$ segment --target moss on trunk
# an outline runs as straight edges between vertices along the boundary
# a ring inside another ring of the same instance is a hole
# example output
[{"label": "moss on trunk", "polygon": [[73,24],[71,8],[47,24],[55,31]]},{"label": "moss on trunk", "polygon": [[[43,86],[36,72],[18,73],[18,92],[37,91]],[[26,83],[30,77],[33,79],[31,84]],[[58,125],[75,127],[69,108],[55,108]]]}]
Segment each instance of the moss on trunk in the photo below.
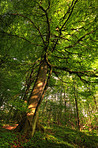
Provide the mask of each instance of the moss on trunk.
[{"label": "moss on trunk", "polygon": [[34,86],[31,96],[28,103],[29,104],[28,107],[29,112],[23,117],[19,125],[19,127],[17,127],[18,131],[21,131],[25,133],[27,137],[30,137],[34,135],[36,127],[37,128],[42,129],[42,127],[38,122],[38,111],[41,103],[44,96],[44,94],[46,87],[48,79],[48,66],[45,60],[41,62],[39,69],[37,78],[35,83]]}]

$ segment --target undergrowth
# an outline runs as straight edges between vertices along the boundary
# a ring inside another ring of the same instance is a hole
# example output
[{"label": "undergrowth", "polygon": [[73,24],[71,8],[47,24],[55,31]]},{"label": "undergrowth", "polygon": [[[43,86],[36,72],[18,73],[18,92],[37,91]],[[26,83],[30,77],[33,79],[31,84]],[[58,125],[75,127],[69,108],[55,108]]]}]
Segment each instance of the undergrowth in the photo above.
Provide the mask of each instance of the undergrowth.
[{"label": "undergrowth", "polygon": [[35,133],[34,137],[28,140],[29,139],[26,139],[25,135],[23,135],[19,133],[15,133],[11,131],[4,129],[1,126],[0,129],[0,148],[96,148],[98,147],[97,143],[98,144],[97,136],[95,135],[88,135],[85,133],[81,132],[77,130],[75,130],[61,126],[54,125],[50,125],[52,126],[46,127],[46,131],[45,133],[37,132]]}]

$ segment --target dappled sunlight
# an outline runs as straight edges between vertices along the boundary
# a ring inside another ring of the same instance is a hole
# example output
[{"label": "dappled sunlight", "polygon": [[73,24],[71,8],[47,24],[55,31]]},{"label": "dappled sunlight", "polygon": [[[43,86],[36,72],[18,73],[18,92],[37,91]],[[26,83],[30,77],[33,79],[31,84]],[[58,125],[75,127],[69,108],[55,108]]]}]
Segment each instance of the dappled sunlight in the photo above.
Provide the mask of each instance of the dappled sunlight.
[{"label": "dappled sunlight", "polygon": [[14,126],[8,125],[4,125],[3,127],[4,129],[13,130],[19,125],[17,124],[12,125]]},{"label": "dappled sunlight", "polygon": [[38,95],[35,95],[31,97],[31,101],[33,99],[37,99],[38,97]]},{"label": "dappled sunlight", "polygon": [[38,88],[39,87],[43,86],[43,82],[39,82],[38,84]]},{"label": "dappled sunlight", "polygon": [[32,111],[34,109],[35,111],[35,107],[34,104],[30,104],[28,107],[30,110],[32,107]]}]

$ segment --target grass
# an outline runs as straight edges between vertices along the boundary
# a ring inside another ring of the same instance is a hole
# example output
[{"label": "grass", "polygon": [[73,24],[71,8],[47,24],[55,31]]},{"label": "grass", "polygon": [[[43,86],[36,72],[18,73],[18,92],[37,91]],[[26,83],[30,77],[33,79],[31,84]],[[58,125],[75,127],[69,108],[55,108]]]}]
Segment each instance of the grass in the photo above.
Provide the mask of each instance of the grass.
[{"label": "grass", "polygon": [[91,135],[86,134],[82,132],[79,132],[79,131],[64,127],[65,126],[52,125],[48,127],[46,127],[46,133],[36,132],[34,136],[34,137],[29,140],[28,141],[25,137],[25,135],[21,135],[20,133],[15,133],[11,131],[4,129],[1,126],[0,129],[0,148],[34,148],[97,148],[98,146],[98,140],[96,135],[95,134]]}]

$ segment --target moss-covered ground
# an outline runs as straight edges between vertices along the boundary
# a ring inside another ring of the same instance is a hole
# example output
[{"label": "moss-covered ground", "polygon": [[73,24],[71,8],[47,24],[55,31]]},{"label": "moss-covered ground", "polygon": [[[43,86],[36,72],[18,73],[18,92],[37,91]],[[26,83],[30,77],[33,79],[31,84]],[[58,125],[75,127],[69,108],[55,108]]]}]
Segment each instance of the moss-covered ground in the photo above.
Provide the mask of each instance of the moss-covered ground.
[{"label": "moss-covered ground", "polygon": [[50,125],[52,126],[44,127],[46,128],[46,132],[45,133],[39,132],[37,131],[34,136],[34,137],[30,139],[26,139],[25,135],[24,135],[20,133],[16,133],[12,130],[6,129],[1,126],[0,127],[0,148],[97,148],[98,146],[98,138],[96,132],[93,131],[89,133],[90,132],[81,132],[77,130],[75,130],[62,126],[54,125]]}]

